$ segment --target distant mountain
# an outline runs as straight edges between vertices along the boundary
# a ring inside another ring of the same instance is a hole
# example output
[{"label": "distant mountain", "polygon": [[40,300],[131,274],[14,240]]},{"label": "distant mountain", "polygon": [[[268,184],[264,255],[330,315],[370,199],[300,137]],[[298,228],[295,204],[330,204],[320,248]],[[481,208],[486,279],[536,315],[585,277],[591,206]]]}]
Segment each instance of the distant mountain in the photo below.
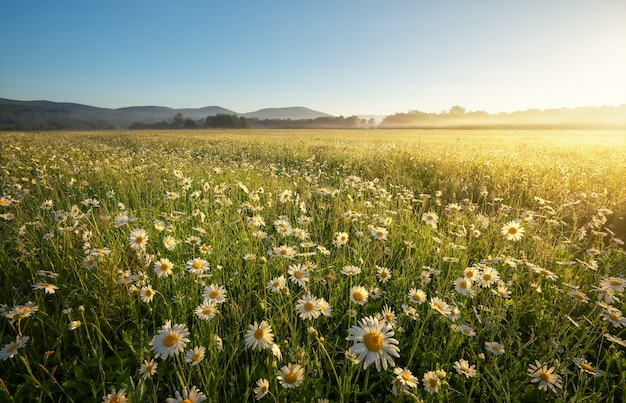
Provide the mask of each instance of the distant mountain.
[{"label": "distant mountain", "polygon": [[259,110],[255,112],[245,113],[241,115],[247,118],[268,119],[289,119],[293,120],[304,119],[314,119],[322,117],[331,117],[332,115],[316,111],[303,107],[284,107],[282,108],[267,108]]},{"label": "distant mountain", "polygon": [[243,114],[217,106],[209,106],[201,108],[186,108],[176,109],[158,106],[135,106],[112,109],[95,107],[81,104],[41,100],[33,101],[22,101],[0,98],[0,129],[118,129],[127,128],[133,124],[152,125],[164,122],[168,124],[173,122],[175,116],[181,112],[185,119],[190,119],[202,125],[201,121],[207,117],[221,114],[243,116],[248,118],[267,119],[312,119],[332,116],[327,114],[302,107],[270,108]]}]

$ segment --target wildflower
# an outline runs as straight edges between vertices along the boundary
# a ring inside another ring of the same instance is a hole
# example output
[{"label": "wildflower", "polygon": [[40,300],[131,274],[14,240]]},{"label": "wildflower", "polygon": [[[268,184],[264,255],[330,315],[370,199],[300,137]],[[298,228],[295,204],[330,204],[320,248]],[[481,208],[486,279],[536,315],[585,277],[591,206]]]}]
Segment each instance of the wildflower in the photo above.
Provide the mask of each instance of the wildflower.
[{"label": "wildflower", "polygon": [[206,260],[198,258],[194,258],[194,259],[189,260],[186,262],[186,266],[185,268],[191,273],[197,275],[201,275],[209,268],[209,264]]},{"label": "wildflower", "polygon": [[507,240],[512,241],[517,241],[521,240],[525,231],[523,227],[519,223],[515,221],[510,221],[501,228],[501,234],[506,237]]},{"label": "wildflower", "polygon": [[30,338],[29,336],[22,336],[24,337],[17,336],[15,342],[7,343],[9,344],[4,345],[0,351],[0,359],[4,361],[12,357],[17,354],[18,350],[26,345]]},{"label": "wildflower", "polygon": [[614,336],[608,333],[604,333],[603,335],[608,341],[621,345],[621,346],[626,348],[626,340],[621,339],[620,337]]},{"label": "wildflower", "polygon": [[29,302],[23,305],[17,305],[10,310],[9,312],[5,312],[4,316],[13,321],[28,317],[38,311],[38,306],[31,302]]},{"label": "wildflower", "polygon": [[455,290],[460,294],[466,296],[473,296],[474,294],[474,290],[472,286],[472,284],[470,280],[464,277],[460,277],[462,278],[457,278],[455,281]]},{"label": "wildflower", "polygon": [[489,352],[494,355],[501,355],[505,353],[505,349],[500,343],[493,341],[491,342],[485,342],[485,346],[488,352]]},{"label": "wildflower", "polygon": [[351,301],[359,305],[363,305],[368,302],[367,301],[369,296],[369,293],[364,287],[360,286],[353,286],[350,291],[350,297]]},{"label": "wildflower", "polygon": [[46,294],[54,294],[55,292],[58,288],[56,285],[45,282],[41,282],[34,284],[32,287],[33,290],[44,290],[45,295]]},{"label": "wildflower", "polygon": [[459,328],[460,333],[470,337],[474,337],[476,334],[475,330],[470,326],[467,324],[461,324]]},{"label": "wildflower", "polygon": [[626,327],[626,317],[623,316],[622,311],[614,307],[603,304],[600,305],[603,306],[603,319],[609,321],[615,327],[619,328]]},{"label": "wildflower", "polygon": [[152,339],[149,344],[156,357],[160,357],[164,359],[182,352],[190,340],[186,337],[190,335],[185,324],[175,324],[173,327],[170,320],[167,320],[164,325]]},{"label": "wildflower", "polygon": [[341,269],[340,273],[345,275],[348,276],[354,276],[360,274],[362,271],[359,267],[350,265],[348,266],[346,266]]},{"label": "wildflower", "polygon": [[130,243],[130,247],[135,250],[144,250],[146,246],[147,242],[149,238],[145,230],[141,229],[136,229],[131,231],[129,239]]},{"label": "wildflower", "polygon": [[586,294],[579,290],[575,289],[574,289],[569,292],[569,295],[579,302],[588,303],[588,299],[589,300]]},{"label": "wildflower", "polygon": [[332,309],[328,302],[323,298],[319,298],[317,301],[320,311],[323,315],[327,317],[331,317],[332,315]]},{"label": "wildflower", "polygon": [[44,210],[49,210],[53,207],[54,203],[52,200],[46,200],[41,204],[40,208]]},{"label": "wildflower", "polygon": [[81,321],[77,320],[73,321],[71,321],[68,325],[68,331],[72,331],[76,329],[82,325]]},{"label": "wildflower", "polygon": [[480,274],[478,278],[479,283],[482,288],[489,288],[493,284],[500,280],[498,271],[490,267],[485,267]]},{"label": "wildflower", "polygon": [[270,324],[264,320],[259,324],[255,321],[253,325],[249,325],[246,334],[245,339],[245,343],[247,347],[260,351],[263,349],[270,348],[273,343],[274,336]]},{"label": "wildflower", "polygon": [[417,387],[418,380],[412,373],[408,368],[395,368],[393,372],[396,377],[392,381],[392,392],[396,397],[401,390],[408,390]]},{"label": "wildflower", "polygon": [[340,247],[344,245],[348,242],[349,238],[349,237],[348,233],[344,232],[337,232],[339,233],[335,233],[335,238],[332,243],[335,247]]},{"label": "wildflower", "polygon": [[187,351],[185,357],[185,362],[189,363],[192,366],[194,366],[201,362],[204,358],[205,354],[205,347],[201,346],[197,346]]},{"label": "wildflower", "polygon": [[433,230],[434,229],[436,229],[438,222],[439,218],[437,214],[435,212],[429,211],[431,212],[423,213],[422,216],[422,220],[427,224],[434,226]]},{"label": "wildflower", "polygon": [[293,258],[297,252],[296,251],[293,247],[286,245],[282,245],[278,247],[273,247],[272,249],[268,251],[268,255],[272,257],[289,258]]},{"label": "wildflower", "polygon": [[353,175],[351,175],[344,179],[344,184],[351,186],[353,186],[360,182],[361,182],[361,178],[357,176]]},{"label": "wildflower", "polygon": [[420,305],[426,301],[427,299],[426,293],[424,291],[413,288],[411,288],[408,293],[407,295],[409,299],[411,302],[416,303]]},{"label": "wildflower", "polygon": [[270,348],[270,349],[272,353],[279,361],[282,360],[282,353],[278,344],[274,343],[273,342]]},{"label": "wildflower", "polygon": [[117,392],[115,388],[112,388],[111,393],[103,397],[103,402],[101,403],[128,403],[128,400],[126,396],[125,389],[121,389]]},{"label": "wildflower", "polygon": [[304,378],[304,368],[299,364],[290,364],[282,367],[279,371],[278,380],[280,384],[283,388],[295,388],[299,386],[302,382]]},{"label": "wildflower", "polygon": [[494,294],[504,298],[509,298],[511,294],[503,280],[498,281],[497,289],[492,291]]},{"label": "wildflower", "polygon": [[555,281],[559,277],[555,273],[547,269],[539,267],[539,266],[532,265],[531,268],[535,273],[539,274],[548,279]]},{"label": "wildflower", "polygon": [[396,315],[392,308],[388,307],[390,306],[385,305],[381,313],[384,321],[390,326],[395,329],[396,323]]},{"label": "wildflower", "polygon": [[204,300],[199,306],[195,308],[194,313],[198,318],[207,321],[211,320],[219,311],[216,306],[215,302]]},{"label": "wildflower", "polygon": [[535,383],[539,382],[538,389],[546,391],[549,387],[551,391],[556,392],[556,388],[560,388],[562,387],[560,375],[554,373],[555,368],[553,367],[548,368],[547,364],[540,363],[539,361],[535,361],[535,364],[529,364],[528,372],[530,377],[532,378],[531,382]]},{"label": "wildflower", "polygon": [[151,360],[146,359],[142,364],[139,371],[140,374],[144,380],[156,374],[156,371],[158,364],[154,359],[149,359]]},{"label": "wildflower", "polygon": [[296,284],[301,287],[306,287],[306,285],[309,280],[309,273],[305,266],[301,264],[294,264],[290,265],[288,269],[289,279]]},{"label": "wildflower", "polygon": [[166,277],[172,275],[173,273],[172,268],[173,270],[174,265],[169,259],[165,258],[162,258],[154,263],[154,273],[159,277]]},{"label": "wildflower", "polygon": [[596,377],[602,377],[604,372],[597,367],[593,367],[593,366],[590,362],[583,358],[579,358],[577,357],[573,359],[574,364],[583,372],[590,374]]},{"label": "wildflower", "polygon": [[446,316],[450,315],[451,311],[450,309],[450,305],[441,299],[437,297],[432,297],[430,301],[430,306],[435,310],[441,314],[445,316]]},{"label": "wildflower", "polygon": [[314,319],[320,316],[321,311],[318,303],[317,298],[309,293],[305,296],[297,301],[296,309],[301,319]]},{"label": "wildflower", "polygon": [[201,403],[208,399],[206,397],[196,386],[193,386],[188,392],[187,389],[183,389],[182,395],[177,391],[175,391],[175,398],[167,398],[165,403]]},{"label": "wildflower", "polygon": [[373,227],[370,232],[373,238],[377,240],[385,241],[387,239],[388,231],[388,230],[382,227]]},{"label": "wildflower", "polygon": [[609,289],[618,293],[623,292],[626,287],[626,279],[617,277],[611,277],[607,279],[602,279],[600,282],[600,288],[605,289]]},{"label": "wildflower", "polygon": [[141,288],[140,293],[141,298],[144,303],[150,303],[154,297],[155,293],[155,292],[150,285],[148,285]]},{"label": "wildflower", "polygon": [[168,235],[163,238],[163,244],[168,251],[173,251],[179,243],[180,242],[173,237]]},{"label": "wildflower", "polygon": [[253,390],[254,395],[255,393],[255,400],[259,400],[266,396],[266,395],[269,391],[269,382],[266,378],[261,378],[256,381],[256,386]]},{"label": "wildflower", "polygon": [[266,288],[272,292],[278,292],[282,290],[285,286],[286,281],[285,277],[281,275],[281,276],[273,278],[267,283]]},{"label": "wildflower", "polygon": [[204,300],[212,302],[216,304],[220,304],[225,302],[227,297],[227,290],[221,285],[214,284],[210,284],[209,286],[204,288],[203,296]]},{"label": "wildflower", "polygon": [[432,394],[437,393],[442,385],[441,379],[439,375],[438,371],[429,371],[424,374],[423,380],[422,380],[424,388],[428,393]]},{"label": "wildflower", "polygon": [[463,359],[460,359],[454,363],[454,367],[455,369],[459,375],[463,375],[467,378],[475,377],[476,373],[476,370],[475,365],[469,365],[469,362]]},{"label": "wildflower", "polygon": [[374,363],[378,371],[382,368],[386,370],[388,365],[395,366],[395,363],[392,357],[399,357],[398,341],[393,338],[394,332],[390,325],[371,316],[362,318],[359,325],[350,327],[348,331],[350,335],[345,340],[358,342],[349,349],[349,353],[356,355],[355,359],[358,363],[362,363],[365,368]]},{"label": "wildflower", "polygon": [[387,267],[383,267],[377,266],[376,267],[377,274],[376,275],[379,281],[379,282],[384,283],[388,282],[391,279],[392,275],[391,271]]}]

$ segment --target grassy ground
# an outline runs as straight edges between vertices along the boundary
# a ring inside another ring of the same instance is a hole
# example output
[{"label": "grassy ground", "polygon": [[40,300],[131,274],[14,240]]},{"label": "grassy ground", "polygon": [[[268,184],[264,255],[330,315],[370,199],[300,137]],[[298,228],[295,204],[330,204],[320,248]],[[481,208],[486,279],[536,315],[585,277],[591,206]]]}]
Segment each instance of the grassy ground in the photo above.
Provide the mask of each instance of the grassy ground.
[{"label": "grassy ground", "polygon": [[0,401],[28,401],[192,401],[300,401],[623,401],[626,371],[624,317],[626,213],[626,136],[625,132],[451,131],[256,131],[0,133],[0,316]]}]

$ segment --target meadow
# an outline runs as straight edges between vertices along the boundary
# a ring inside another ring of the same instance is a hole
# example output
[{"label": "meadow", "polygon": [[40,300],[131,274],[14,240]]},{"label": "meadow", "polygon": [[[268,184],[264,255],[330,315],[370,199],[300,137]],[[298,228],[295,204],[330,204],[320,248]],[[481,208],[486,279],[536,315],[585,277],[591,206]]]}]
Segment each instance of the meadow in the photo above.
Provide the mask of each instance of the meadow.
[{"label": "meadow", "polygon": [[624,296],[626,285],[626,134],[622,131],[436,131],[346,130],[222,131],[0,133],[0,401],[101,402],[189,402],[268,401],[272,402],[619,401],[626,399],[626,324]]}]

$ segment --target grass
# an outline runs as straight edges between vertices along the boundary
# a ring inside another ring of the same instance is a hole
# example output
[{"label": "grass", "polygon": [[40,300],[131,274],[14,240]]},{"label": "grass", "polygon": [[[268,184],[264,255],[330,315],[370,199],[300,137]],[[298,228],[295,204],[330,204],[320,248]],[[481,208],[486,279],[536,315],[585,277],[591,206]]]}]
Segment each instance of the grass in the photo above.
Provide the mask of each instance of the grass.
[{"label": "grass", "polygon": [[[194,400],[193,386],[209,401],[254,401],[258,380],[267,379],[268,390],[262,401],[551,401],[623,401],[626,371],[624,317],[626,210],[626,136],[625,132],[470,131],[255,131],[97,132],[0,133],[0,269],[0,401],[165,401],[167,397]],[[209,296],[211,284],[225,288],[225,300],[207,305],[215,315],[208,320],[194,313]],[[251,348],[255,323],[267,322],[273,336],[259,341],[261,349]],[[159,276],[154,264],[165,259],[173,265],[171,276]],[[156,363],[154,374],[143,375],[146,363]],[[178,244],[170,251],[163,242],[168,235]],[[425,302],[412,299],[417,290],[424,291]],[[506,238],[508,230],[522,235],[517,241]],[[182,350],[164,358],[168,346]],[[206,266],[194,268],[192,259],[201,259]],[[456,369],[466,359],[466,371],[471,377]],[[205,349],[192,360],[194,347]]]}]

